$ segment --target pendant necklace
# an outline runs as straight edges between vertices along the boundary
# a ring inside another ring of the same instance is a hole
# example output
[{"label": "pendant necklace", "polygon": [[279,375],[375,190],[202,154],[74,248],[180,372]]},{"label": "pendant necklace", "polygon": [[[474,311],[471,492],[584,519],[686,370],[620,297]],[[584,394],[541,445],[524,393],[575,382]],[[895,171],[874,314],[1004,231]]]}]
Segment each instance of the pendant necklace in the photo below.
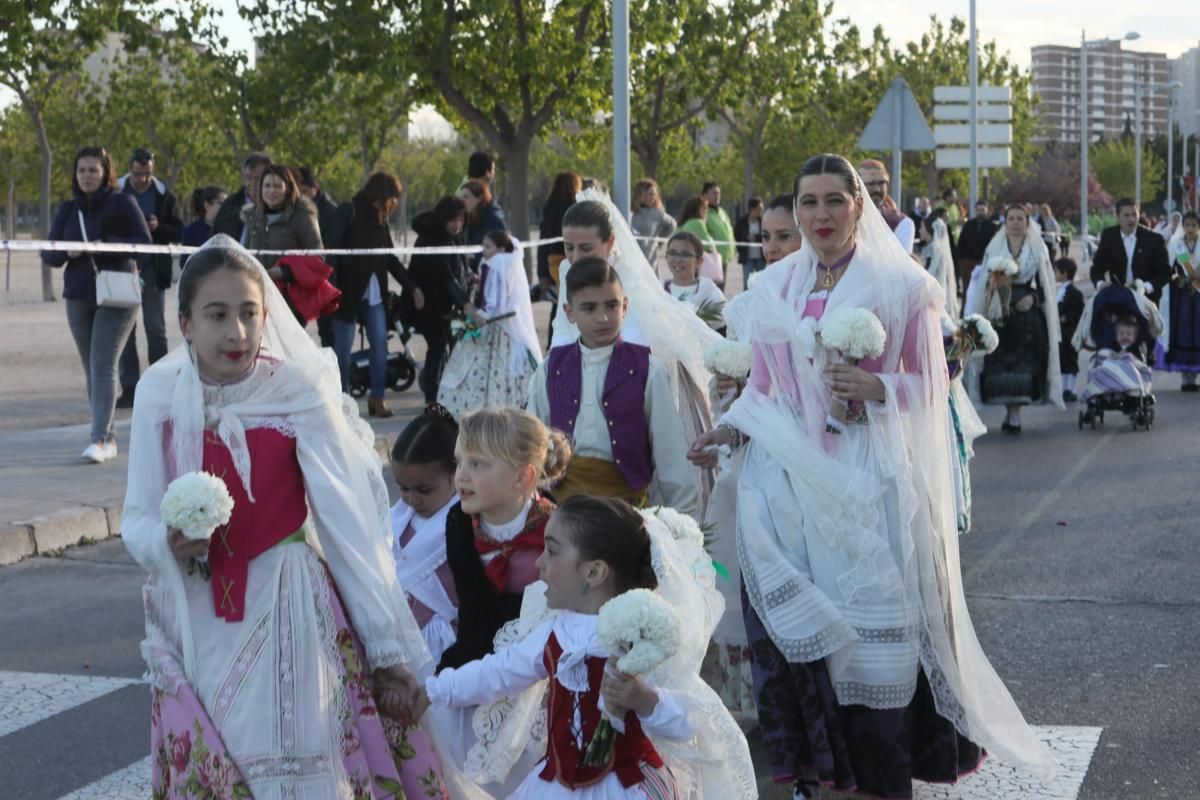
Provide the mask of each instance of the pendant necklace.
[{"label": "pendant necklace", "polygon": [[819,283],[821,288],[825,290],[831,290],[835,283],[834,272],[847,265],[854,256],[856,248],[852,248],[847,254],[830,266],[826,266],[818,261],[816,265],[818,271],[822,273]]}]

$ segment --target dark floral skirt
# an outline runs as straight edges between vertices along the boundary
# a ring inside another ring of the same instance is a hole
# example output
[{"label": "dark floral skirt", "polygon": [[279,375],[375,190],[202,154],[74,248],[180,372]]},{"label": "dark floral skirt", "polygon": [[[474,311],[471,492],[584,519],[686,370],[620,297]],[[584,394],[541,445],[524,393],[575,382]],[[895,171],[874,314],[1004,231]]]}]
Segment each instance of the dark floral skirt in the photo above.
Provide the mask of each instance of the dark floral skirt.
[{"label": "dark floral skirt", "polygon": [[760,727],[775,782],[831,786],[841,791],[854,791],[884,798],[906,800],[912,797],[912,780],[950,784],[979,767],[985,755],[981,748],[959,734],[951,723],[937,714],[929,684],[922,670],[916,692],[908,707],[901,709],[874,709],[858,705],[839,706],[824,662],[789,663],[770,638],[743,590],[742,603],[751,656]]},{"label": "dark floral skirt", "polygon": [[[983,401],[988,404],[1027,404],[1043,402],[1046,398],[1046,381],[1049,352],[1049,343],[1046,320],[1042,308],[1036,304],[1026,312],[1013,312],[997,328],[999,343],[996,351],[985,356],[980,388]],[[1014,307],[1026,295],[1032,294],[1037,298],[1037,292],[1028,285],[1013,285],[1011,303]]]}]

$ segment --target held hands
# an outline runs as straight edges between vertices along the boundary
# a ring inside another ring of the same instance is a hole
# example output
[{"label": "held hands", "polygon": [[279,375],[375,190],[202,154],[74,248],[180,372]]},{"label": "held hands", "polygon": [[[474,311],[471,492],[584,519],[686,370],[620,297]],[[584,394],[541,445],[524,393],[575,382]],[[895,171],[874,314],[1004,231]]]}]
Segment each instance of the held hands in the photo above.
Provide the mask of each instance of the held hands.
[{"label": "held hands", "polygon": [[390,667],[376,669],[373,675],[375,684],[375,693],[378,706],[384,715],[397,720],[405,726],[411,726],[416,724],[430,704],[428,697],[421,682],[413,672],[404,665],[397,665]]},{"label": "held hands", "polygon": [[617,667],[617,658],[611,657],[606,665],[601,688],[601,693],[607,709],[614,717],[623,718],[630,709],[643,718],[650,716],[658,705],[658,694],[638,677],[621,672]]},{"label": "held hands", "polygon": [[[688,460],[704,469],[716,468],[719,458],[715,448],[721,445],[732,446],[732,437],[729,428],[719,427],[703,434],[693,442],[687,454]],[[705,450],[710,446],[714,447],[714,450]]]},{"label": "held hands", "polygon": [[882,403],[886,397],[885,386],[879,378],[857,366],[846,364],[834,364],[825,368],[824,376],[834,397],[842,401],[865,401],[872,400]]},{"label": "held hands", "polygon": [[209,540],[203,539],[194,540],[187,537],[180,530],[173,528],[168,528],[168,543],[172,552],[178,560],[183,561],[193,558],[201,558],[207,556],[209,549]]}]

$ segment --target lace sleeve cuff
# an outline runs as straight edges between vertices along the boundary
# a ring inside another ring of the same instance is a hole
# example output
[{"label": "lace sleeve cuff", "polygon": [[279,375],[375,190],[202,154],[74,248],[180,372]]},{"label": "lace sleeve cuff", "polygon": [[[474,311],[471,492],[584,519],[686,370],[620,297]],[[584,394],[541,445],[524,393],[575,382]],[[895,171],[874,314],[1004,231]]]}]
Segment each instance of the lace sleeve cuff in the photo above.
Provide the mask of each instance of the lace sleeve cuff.
[{"label": "lace sleeve cuff", "polygon": [[431,705],[440,707],[444,707],[449,705],[450,698],[449,693],[443,686],[442,682],[438,680],[437,676],[426,677],[424,686],[427,697]]},{"label": "lace sleeve cuff", "polygon": [[372,670],[410,663],[412,660],[410,656],[406,654],[400,642],[396,640],[381,640],[377,641],[364,643],[368,663]]}]

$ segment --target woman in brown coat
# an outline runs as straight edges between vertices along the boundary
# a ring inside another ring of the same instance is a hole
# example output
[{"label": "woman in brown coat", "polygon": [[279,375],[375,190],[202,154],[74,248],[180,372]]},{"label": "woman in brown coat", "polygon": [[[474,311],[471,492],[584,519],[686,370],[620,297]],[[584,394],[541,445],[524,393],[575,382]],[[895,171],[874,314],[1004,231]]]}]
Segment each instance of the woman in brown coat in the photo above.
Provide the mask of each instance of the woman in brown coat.
[{"label": "woman in brown coat", "polygon": [[[281,165],[269,165],[262,175],[258,203],[244,210],[243,215],[246,224],[244,245],[251,250],[323,249],[315,204],[299,194],[298,186],[289,168]],[[273,278],[289,281],[289,277],[284,270],[275,266],[279,254],[258,256]]]}]

